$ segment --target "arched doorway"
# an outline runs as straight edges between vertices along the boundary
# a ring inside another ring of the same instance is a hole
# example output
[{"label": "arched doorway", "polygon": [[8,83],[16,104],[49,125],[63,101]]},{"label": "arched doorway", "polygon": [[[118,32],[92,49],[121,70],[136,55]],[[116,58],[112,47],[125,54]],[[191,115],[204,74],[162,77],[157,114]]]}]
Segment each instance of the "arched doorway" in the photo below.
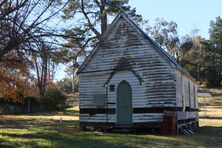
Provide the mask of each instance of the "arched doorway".
[{"label": "arched doorway", "polygon": [[123,81],[118,85],[117,90],[117,124],[120,125],[131,125],[132,123],[132,91],[131,87],[129,83],[125,81]]}]

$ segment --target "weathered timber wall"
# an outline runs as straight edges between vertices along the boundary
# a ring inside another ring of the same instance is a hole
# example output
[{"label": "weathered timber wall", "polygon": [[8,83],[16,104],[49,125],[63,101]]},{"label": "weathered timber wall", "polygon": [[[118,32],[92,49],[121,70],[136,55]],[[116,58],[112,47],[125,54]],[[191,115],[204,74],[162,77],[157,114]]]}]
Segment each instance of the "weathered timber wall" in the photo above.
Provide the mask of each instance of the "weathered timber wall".
[{"label": "weathered timber wall", "polygon": [[194,118],[197,120],[198,120],[198,111],[190,111],[193,110],[198,109],[197,89],[197,85],[191,80],[184,75],[180,73],[182,72],[176,70],[176,90],[177,106],[179,107],[183,107],[183,111],[178,111],[177,114],[177,120],[184,120]]},{"label": "weathered timber wall", "polygon": [[182,120],[194,118],[198,118],[198,112],[195,111],[191,112],[193,111],[188,112],[178,111],[177,114],[177,120]]},{"label": "weathered timber wall", "polygon": [[[140,32],[124,19],[120,19],[115,25],[109,35],[101,41],[96,52],[92,55],[91,59],[86,66],[80,75],[80,82],[79,86],[80,98],[80,108],[95,108],[93,101],[93,94],[105,94],[106,92],[104,85],[121,58],[126,58],[132,67],[133,70],[141,77],[143,81],[141,84],[134,74],[128,70],[116,72],[110,81],[108,85],[115,85],[115,89],[121,81],[125,80],[130,83],[133,93],[133,108],[166,107],[176,107],[176,89],[175,72],[174,68],[169,61],[165,59],[164,55],[157,50]],[[80,121],[91,122],[112,122],[116,122],[116,114],[100,114],[92,115],[85,113],[80,115]],[[163,117],[163,113],[133,113],[133,122],[147,122],[162,121]],[[107,108],[116,108],[116,91],[114,92],[108,92],[108,101]]]},{"label": "weathered timber wall", "polygon": [[177,106],[180,107],[189,107],[193,109],[198,109],[197,89],[197,85],[191,80],[186,77],[185,75],[181,74],[181,72],[176,70],[176,88]]}]

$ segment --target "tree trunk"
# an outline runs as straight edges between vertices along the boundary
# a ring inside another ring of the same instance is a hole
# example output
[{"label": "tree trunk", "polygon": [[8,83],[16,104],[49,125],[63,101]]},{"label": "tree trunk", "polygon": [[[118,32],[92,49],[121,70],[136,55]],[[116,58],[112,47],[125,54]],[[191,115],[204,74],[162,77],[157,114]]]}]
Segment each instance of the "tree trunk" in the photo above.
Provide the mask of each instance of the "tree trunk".
[{"label": "tree trunk", "polygon": [[75,71],[73,71],[72,78],[72,93],[76,92],[75,91],[75,81],[74,83],[75,79]]},{"label": "tree trunk", "polygon": [[220,58],[220,63],[219,61],[220,65],[219,63],[218,76],[218,85],[217,83],[218,87],[221,87],[222,75],[222,65],[221,67],[222,62],[222,58]]},{"label": "tree trunk", "polygon": [[101,17],[101,33],[103,34],[107,28],[107,13],[105,9],[105,4],[106,6],[105,2],[106,4],[106,0],[101,0],[101,5],[100,9]]},{"label": "tree trunk", "polygon": [[48,50],[47,47],[43,46],[41,50],[40,48],[40,54],[38,55],[34,55],[34,60],[37,78],[39,93],[40,97],[42,98],[44,95],[46,88],[47,82],[48,66],[48,62],[50,62],[48,57],[49,57],[47,50]]}]

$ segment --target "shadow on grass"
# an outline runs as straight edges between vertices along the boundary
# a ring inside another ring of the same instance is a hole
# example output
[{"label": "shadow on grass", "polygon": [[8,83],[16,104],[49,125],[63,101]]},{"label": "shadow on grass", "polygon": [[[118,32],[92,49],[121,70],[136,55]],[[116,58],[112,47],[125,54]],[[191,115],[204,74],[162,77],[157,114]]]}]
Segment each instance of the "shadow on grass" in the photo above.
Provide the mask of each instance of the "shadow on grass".
[{"label": "shadow on grass", "polygon": [[194,135],[190,136],[185,136],[186,139],[189,139],[196,142],[197,144],[197,146],[201,146],[213,148],[218,148],[222,146],[222,142],[221,138],[222,136],[222,127],[202,126],[204,127],[201,127],[196,130]]},{"label": "shadow on grass", "polygon": [[213,97],[222,96],[222,92],[211,92],[211,94]]},{"label": "shadow on grass", "polygon": [[[193,136],[165,136],[144,134],[140,135],[128,134],[97,133],[95,132],[79,132],[79,120],[67,120],[60,122],[56,120],[35,118],[17,118],[9,118],[2,116],[0,120],[0,147],[7,148],[27,147],[28,148],[47,148],[51,147],[56,148],[83,148],[87,147],[94,148],[109,148],[113,147],[117,148],[128,147],[133,147],[137,148],[144,147],[189,147],[189,148],[201,146],[208,147],[220,147],[222,144],[221,136],[222,138],[222,127],[213,127],[207,126],[198,128]],[[74,114],[78,115],[78,111],[74,110],[68,110],[64,111],[57,111],[42,113],[31,114],[31,116],[51,116],[60,114],[69,116]]]},{"label": "shadow on grass", "polygon": [[48,148],[52,147],[50,145],[46,145],[45,142],[43,145],[43,142],[35,141],[26,141],[20,142],[16,141],[14,142],[9,140],[3,139],[0,138],[0,147],[3,148],[16,148],[20,147],[29,148]]},{"label": "shadow on grass", "polygon": [[206,126],[202,126],[204,127],[200,127],[196,130],[196,134],[200,135],[204,135],[205,136],[206,134],[207,138],[209,136],[217,137],[221,138],[222,136],[222,127],[218,127]]},{"label": "shadow on grass", "polygon": [[5,119],[1,119],[0,129],[25,129],[32,130],[34,128],[52,129],[57,130],[61,129],[62,130],[78,130],[79,128],[79,121],[77,120],[68,120],[60,122],[56,120],[50,120],[42,119],[44,120],[38,119],[22,119],[10,120]]},{"label": "shadow on grass", "polygon": [[[32,148],[33,147],[40,147],[36,144],[39,144],[31,140],[34,139],[43,139],[47,141],[51,141],[48,143],[50,143],[49,147],[58,148],[84,148],[88,147],[93,148],[104,148],[111,147],[109,148],[137,147],[142,147],[146,146],[147,147],[163,145],[176,146],[178,145],[178,142],[174,140],[170,140],[158,139],[153,136],[147,137],[135,135],[123,134],[109,134],[103,133],[83,132],[79,132],[67,133],[63,133],[55,131],[43,131],[35,133],[34,133],[28,136],[30,142],[32,141]],[[6,136],[14,138],[22,138],[26,137],[27,139],[27,135],[11,134],[7,133],[2,136]],[[25,143],[24,142],[24,146],[30,146],[30,143]],[[41,145],[40,148],[42,148],[42,146]]]},{"label": "shadow on grass", "polygon": [[65,109],[67,110],[55,111],[40,112],[28,114],[26,115],[33,116],[54,116],[58,115],[67,116],[79,116],[79,111],[77,110],[71,110]]},{"label": "shadow on grass", "polygon": [[[72,127],[72,130],[66,127],[60,126],[60,129],[52,128],[45,130],[38,130],[30,134],[25,133],[21,134],[17,133],[3,133],[2,136],[11,137],[11,138],[28,139],[28,141],[24,142],[22,146],[33,147],[37,147],[41,148],[45,147],[62,148],[83,148],[87,147],[94,148],[104,148],[108,147],[112,148],[133,147],[137,148],[142,147],[195,147],[199,146],[212,147],[220,147],[222,144],[221,138],[222,136],[222,127],[203,127],[199,128],[193,136],[161,136],[149,135],[119,134],[104,133],[86,132],[80,132]],[[42,139],[49,144],[47,146],[41,145],[34,139]]]},{"label": "shadow on grass", "polygon": [[[212,117],[212,116],[206,116],[206,117],[202,116],[199,117],[200,119],[222,119],[222,117]],[[222,122],[222,121],[221,122]],[[221,124],[222,124],[222,123]]]}]

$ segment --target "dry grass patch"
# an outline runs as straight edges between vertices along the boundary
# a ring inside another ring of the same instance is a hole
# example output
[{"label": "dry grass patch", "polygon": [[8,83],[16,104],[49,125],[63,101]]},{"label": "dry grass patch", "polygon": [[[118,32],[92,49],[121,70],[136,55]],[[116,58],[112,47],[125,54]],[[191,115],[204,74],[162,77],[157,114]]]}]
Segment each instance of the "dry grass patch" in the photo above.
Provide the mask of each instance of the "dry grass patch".
[{"label": "dry grass patch", "polygon": [[[68,109],[63,112],[53,112],[39,113],[27,115],[0,115],[0,147],[7,148],[88,148],[86,147],[95,148],[124,148],[122,147],[131,148],[175,148],[173,147],[182,148],[220,148],[222,145],[222,139],[221,141],[222,133],[222,119],[201,118],[200,123],[201,127],[197,130],[193,136],[166,136],[145,134],[141,135],[129,134],[115,134],[109,133],[87,132],[80,132],[78,126],[79,128],[78,111],[78,107]],[[209,108],[209,114],[216,116],[220,115],[215,107],[211,107],[213,108]],[[64,119],[60,122],[60,118]],[[220,109],[222,107],[218,106]]]}]

